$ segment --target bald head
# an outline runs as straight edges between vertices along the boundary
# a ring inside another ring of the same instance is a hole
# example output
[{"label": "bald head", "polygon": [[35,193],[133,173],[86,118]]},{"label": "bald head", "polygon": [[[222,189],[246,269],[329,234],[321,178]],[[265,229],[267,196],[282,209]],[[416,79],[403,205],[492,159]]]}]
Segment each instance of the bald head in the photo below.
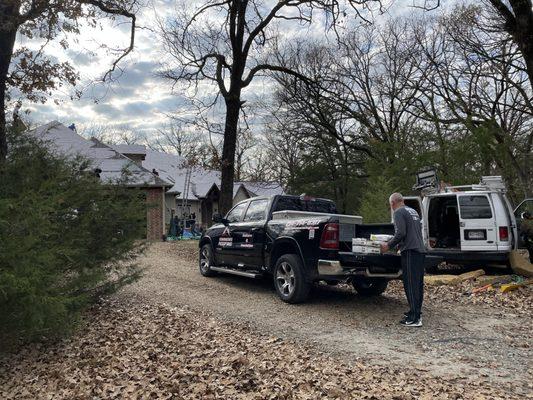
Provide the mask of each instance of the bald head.
[{"label": "bald head", "polygon": [[404,205],[404,201],[403,197],[401,193],[395,192],[389,197],[389,202],[392,209],[393,210],[395,210],[400,207]]}]

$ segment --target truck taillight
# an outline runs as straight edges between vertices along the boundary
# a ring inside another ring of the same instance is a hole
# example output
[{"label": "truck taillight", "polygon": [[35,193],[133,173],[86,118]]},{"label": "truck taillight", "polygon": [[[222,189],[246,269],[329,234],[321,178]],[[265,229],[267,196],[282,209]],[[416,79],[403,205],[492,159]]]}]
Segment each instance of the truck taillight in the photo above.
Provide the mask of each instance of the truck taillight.
[{"label": "truck taillight", "polygon": [[339,223],[329,223],[325,225],[325,226],[321,236],[320,244],[320,248],[327,249],[339,249]]},{"label": "truck taillight", "polygon": [[500,226],[499,229],[499,235],[500,241],[508,241],[509,239],[509,231],[507,226]]}]

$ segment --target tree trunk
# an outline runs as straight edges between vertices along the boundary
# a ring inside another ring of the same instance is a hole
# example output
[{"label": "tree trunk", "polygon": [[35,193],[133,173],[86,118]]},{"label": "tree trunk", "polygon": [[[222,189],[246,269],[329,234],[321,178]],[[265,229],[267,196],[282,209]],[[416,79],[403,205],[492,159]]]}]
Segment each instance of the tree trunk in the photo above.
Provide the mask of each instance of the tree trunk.
[{"label": "tree trunk", "polygon": [[237,138],[237,130],[241,104],[240,99],[240,95],[238,95],[226,100],[226,116],[221,167],[221,192],[219,202],[219,213],[224,214],[231,209],[233,201],[233,188],[235,169],[235,157]]},{"label": "tree trunk", "polygon": [[532,87],[533,87],[533,12],[530,0],[514,0],[510,2],[515,15],[516,23],[515,31],[510,32],[518,46],[524,58],[529,79]]},{"label": "tree trunk", "polygon": [[4,161],[7,155],[7,140],[6,135],[7,131],[6,122],[6,101],[7,79],[16,37],[17,28],[9,19],[8,15],[15,15],[9,13],[13,10],[5,6],[0,6],[0,162]]}]

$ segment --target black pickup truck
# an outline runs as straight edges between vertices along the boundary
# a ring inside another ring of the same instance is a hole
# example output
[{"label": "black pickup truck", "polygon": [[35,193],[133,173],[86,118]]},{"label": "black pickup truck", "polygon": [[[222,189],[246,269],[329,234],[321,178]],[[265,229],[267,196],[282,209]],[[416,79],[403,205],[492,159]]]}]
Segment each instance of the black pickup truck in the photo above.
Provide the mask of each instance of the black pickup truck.
[{"label": "black pickup truck", "polygon": [[335,205],[331,200],[282,195],[266,197],[255,197],[236,204],[224,218],[216,214],[213,219],[216,224],[207,230],[200,239],[199,269],[203,276],[213,276],[220,272],[255,278],[265,275],[272,275],[277,294],[285,302],[296,303],[305,301],[314,282],[323,281],[332,284],[349,281],[360,295],[380,295],[386,288],[389,280],[400,278],[402,273],[400,259],[397,254],[364,254],[352,252],[352,239],[357,237],[368,238],[373,233],[393,234],[392,224],[363,224],[360,217],[337,214]]}]

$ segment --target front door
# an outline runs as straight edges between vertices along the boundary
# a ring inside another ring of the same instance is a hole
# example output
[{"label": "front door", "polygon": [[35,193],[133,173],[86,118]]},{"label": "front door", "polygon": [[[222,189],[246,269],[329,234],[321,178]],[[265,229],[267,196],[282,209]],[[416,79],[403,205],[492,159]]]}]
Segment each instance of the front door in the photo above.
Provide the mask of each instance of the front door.
[{"label": "front door", "polygon": [[495,221],[494,211],[489,198],[487,194],[457,194],[459,208],[460,224],[460,234],[461,250],[466,251],[492,251],[497,250],[497,229]]},{"label": "front door", "polygon": [[242,219],[248,203],[244,202],[236,205],[233,209],[230,210],[226,216],[227,225],[223,227],[222,233],[220,235],[214,249],[217,262],[220,264],[235,266],[240,262],[238,258],[239,251],[236,239],[240,236],[238,234],[241,224],[242,226]]},{"label": "front door", "polygon": [[236,251],[241,265],[248,268],[255,268],[263,266],[263,247],[266,241],[265,224],[266,226],[269,199],[263,199],[251,200],[245,214],[242,222],[236,225],[232,234]]}]

